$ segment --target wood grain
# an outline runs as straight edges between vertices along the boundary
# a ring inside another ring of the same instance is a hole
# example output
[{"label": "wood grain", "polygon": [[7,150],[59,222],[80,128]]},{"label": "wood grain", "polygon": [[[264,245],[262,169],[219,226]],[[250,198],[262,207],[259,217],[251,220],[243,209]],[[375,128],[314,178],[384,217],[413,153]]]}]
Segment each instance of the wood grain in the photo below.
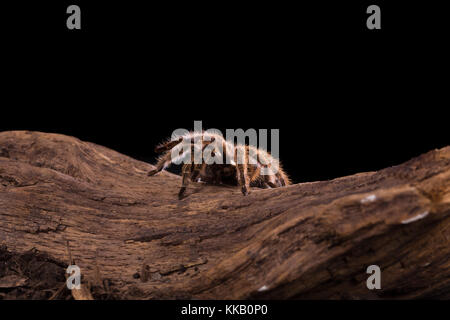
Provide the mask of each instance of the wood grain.
[{"label": "wood grain", "polygon": [[[82,272],[84,281],[95,282],[100,274],[122,299],[173,299],[177,298],[226,299],[375,299],[450,298],[450,147],[431,151],[401,165],[374,172],[362,173],[333,180],[298,184],[283,188],[268,190],[252,189],[250,195],[244,197],[238,188],[191,183],[185,199],[177,200],[181,177],[165,172],[151,178],[145,174],[154,167],[104,147],[63,135],[22,131],[0,132],[0,242],[10,250],[20,253],[35,248],[59,261],[68,262],[66,243],[70,241],[72,254]],[[382,290],[368,290],[366,286],[366,268],[374,263],[382,269]]]}]

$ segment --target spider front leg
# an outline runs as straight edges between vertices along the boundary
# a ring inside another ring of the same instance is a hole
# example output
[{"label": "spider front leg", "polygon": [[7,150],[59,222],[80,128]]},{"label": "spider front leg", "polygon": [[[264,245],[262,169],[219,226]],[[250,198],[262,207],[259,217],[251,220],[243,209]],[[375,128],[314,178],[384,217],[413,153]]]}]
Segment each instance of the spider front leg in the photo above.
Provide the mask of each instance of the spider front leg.
[{"label": "spider front leg", "polygon": [[238,184],[241,188],[242,192],[244,196],[248,196],[249,190],[250,179],[248,175],[248,150],[245,148],[236,148],[235,152],[236,170],[236,176]]},{"label": "spider front leg", "polygon": [[193,174],[192,165],[190,164],[184,164],[182,168],[182,185],[179,191],[178,196],[178,197],[180,200],[184,198],[184,193],[185,195],[186,188],[189,183],[189,180],[191,180],[192,172]]},{"label": "spider front leg", "polygon": [[160,157],[156,165],[156,169],[152,170],[148,172],[148,176],[152,176],[156,174],[166,168],[171,164],[171,155],[170,151]]},{"label": "spider front leg", "polygon": [[248,164],[244,163],[243,164],[239,164],[238,163],[236,173],[237,171],[237,179],[238,183],[241,187],[241,190],[244,196],[247,196],[249,193],[249,188],[250,190],[249,184],[250,184],[248,175],[247,170],[247,165]]},{"label": "spider front leg", "polygon": [[198,178],[203,174],[206,167],[206,163],[202,163],[201,165],[193,165],[191,169],[192,174],[191,175],[191,181],[196,182],[198,182]]}]

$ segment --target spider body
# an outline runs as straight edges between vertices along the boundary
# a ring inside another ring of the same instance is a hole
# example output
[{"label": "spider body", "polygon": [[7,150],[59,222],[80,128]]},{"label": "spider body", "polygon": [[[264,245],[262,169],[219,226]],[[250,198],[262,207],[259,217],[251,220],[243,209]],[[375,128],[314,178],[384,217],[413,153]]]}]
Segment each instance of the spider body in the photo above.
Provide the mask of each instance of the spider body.
[{"label": "spider body", "polygon": [[[191,132],[181,137],[161,144],[155,148],[156,152],[162,153],[156,164],[156,169],[150,171],[147,175],[152,176],[173,164],[185,160],[182,169],[182,185],[179,194],[179,199],[183,198],[186,188],[190,181],[196,182],[200,180],[206,182],[216,184],[226,183],[240,186],[243,194],[247,196],[250,187],[269,188],[276,188],[291,184],[288,176],[283,170],[279,161],[270,155],[267,151],[251,146],[239,144],[237,145],[224,139],[221,134],[202,132]],[[195,158],[195,151],[199,156],[201,161]],[[213,158],[222,160],[215,163]]]}]

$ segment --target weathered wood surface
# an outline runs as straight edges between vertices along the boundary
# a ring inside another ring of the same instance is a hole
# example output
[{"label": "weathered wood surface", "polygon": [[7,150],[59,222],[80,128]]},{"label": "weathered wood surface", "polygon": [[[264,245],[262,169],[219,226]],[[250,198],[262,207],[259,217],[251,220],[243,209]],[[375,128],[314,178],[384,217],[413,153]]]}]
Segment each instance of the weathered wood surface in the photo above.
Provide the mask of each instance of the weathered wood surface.
[{"label": "weathered wood surface", "polygon": [[[181,177],[165,172],[153,177],[145,176],[152,166],[98,145],[62,135],[20,131],[0,133],[0,241],[10,250],[21,253],[35,248],[59,261],[68,261],[66,241],[70,241],[72,254],[87,281],[96,282],[97,265],[102,277],[110,280],[110,285],[122,299],[179,298],[231,299],[251,298],[389,299],[394,298],[450,298],[450,147],[432,151],[400,165],[375,172],[362,173],[329,181],[296,184],[285,188],[266,190],[252,189],[250,196],[244,197],[238,188],[191,184],[184,200],[176,198]],[[382,272],[382,290],[368,290],[366,286],[366,267],[372,264],[380,265]]]}]

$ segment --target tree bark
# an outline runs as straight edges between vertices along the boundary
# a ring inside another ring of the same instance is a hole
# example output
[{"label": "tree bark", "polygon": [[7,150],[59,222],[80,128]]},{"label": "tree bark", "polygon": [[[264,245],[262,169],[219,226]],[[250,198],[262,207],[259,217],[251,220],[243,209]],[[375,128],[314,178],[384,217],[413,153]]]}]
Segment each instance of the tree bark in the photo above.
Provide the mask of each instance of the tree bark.
[{"label": "tree bark", "polygon": [[[44,253],[59,264],[68,265],[67,240],[73,258],[83,274],[83,282],[95,283],[105,279],[114,297],[122,299],[290,299],[373,299],[450,298],[450,147],[431,151],[405,163],[376,172],[361,173],[328,181],[302,183],[282,188],[266,190],[253,188],[246,198],[237,187],[191,183],[183,200],[176,198],[182,178],[167,171],[150,178],[145,174],[154,167],[104,147],[63,135],[20,131],[0,133],[0,241],[12,254],[23,255],[32,249]],[[381,270],[381,289],[368,290],[366,268],[377,264]],[[22,286],[30,274],[17,278],[8,273],[3,282]]]}]

